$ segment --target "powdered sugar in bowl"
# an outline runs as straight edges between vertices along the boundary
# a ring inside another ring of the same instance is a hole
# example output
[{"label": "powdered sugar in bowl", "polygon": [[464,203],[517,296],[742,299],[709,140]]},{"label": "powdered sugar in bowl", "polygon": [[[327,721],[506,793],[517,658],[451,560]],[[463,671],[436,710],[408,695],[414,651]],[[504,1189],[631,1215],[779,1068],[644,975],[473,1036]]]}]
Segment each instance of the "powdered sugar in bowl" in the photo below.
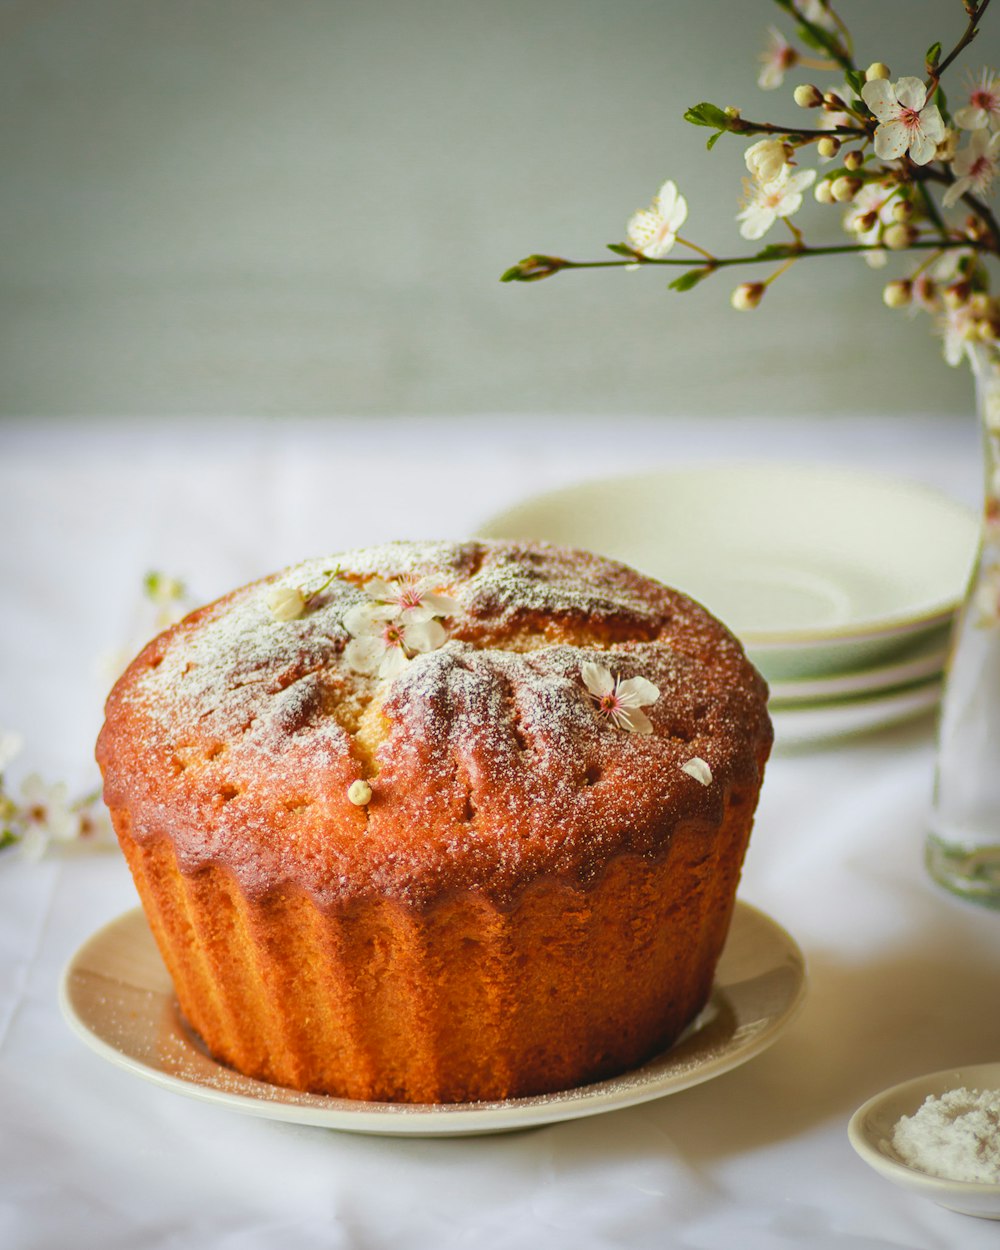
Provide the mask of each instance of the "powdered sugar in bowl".
[{"label": "powdered sugar in bowl", "polygon": [[[989,1124],[996,1105],[1000,1100],[1000,1062],[944,1070],[907,1081],[872,1097],[855,1112],[848,1126],[849,1140],[862,1159],[889,1180],[931,1199],[940,1205],[967,1215],[1000,1220],[1000,1182],[960,1179],[965,1174],[984,1174],[980,1165],[970,1171],[968,1162],[963,1163],[963,1153],[968,1155],[970,1127]],[[987,1151],[1000,1152],[1000,1137],[986,1142]],[[955,1091],[970,1091],[971,1098],[955,1098]],[[931,1169],[949,1174],[931,1175]],[[900,1130],[900,1122],[905,1117],[909,1118]]]}]

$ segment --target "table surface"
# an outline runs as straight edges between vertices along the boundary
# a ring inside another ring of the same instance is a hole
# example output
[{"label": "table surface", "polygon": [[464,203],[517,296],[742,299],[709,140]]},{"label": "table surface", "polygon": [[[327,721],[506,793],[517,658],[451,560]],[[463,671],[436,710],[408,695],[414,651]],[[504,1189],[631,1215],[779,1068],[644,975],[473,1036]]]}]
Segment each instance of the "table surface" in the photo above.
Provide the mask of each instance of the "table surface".
[{"label": "table surface", "polygon": [[[960,903],[930,885],[920,859],[934,752],[932,715],[901,726],[773,757],[739,893],[792,932],[808,959],[809,993],[799,1017],[768,1052],[708,1083],[634,1108],[504,1136],[427,1140],[369,1137],[249,1118],[164,1091],[104,1062],[73,1036],[60,1017],[55,994],[62,968],[84,938],[136,902],[127,872],[115,851],[28,861],[14,850],[0,856],[0,1240],[6,1248],[309,1247],[682,1247],[694,1250],[995,1247],[998,1229],[893,1188],[856,1158],[845,1136],[849,1114],[878,1089],[927,1071],[1000,1058],[1000,915]],[[391,538],[465,534],[491,513],[534,491],[608,473],[735,459],[838,463],[906,475],[975,506],[979,491],[978,436],[970,416],[945,419],[687,420],[298,421],[6,422],[0,427],[0,573],[0,725],[22,733],[26,746],[7,774],[13,788],[31,770],[83,790],[97,780],[91,754],[104,690],[96,658],[130,637],[143,575],[152,567],[183,576],[202,599],[305,556]]]}]

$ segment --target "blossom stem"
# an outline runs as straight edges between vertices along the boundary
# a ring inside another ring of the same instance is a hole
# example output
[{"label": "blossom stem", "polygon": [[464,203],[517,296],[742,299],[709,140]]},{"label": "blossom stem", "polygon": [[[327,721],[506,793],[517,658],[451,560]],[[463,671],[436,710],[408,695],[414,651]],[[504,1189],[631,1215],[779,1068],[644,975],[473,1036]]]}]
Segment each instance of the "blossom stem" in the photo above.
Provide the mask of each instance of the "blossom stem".
[{"label": "blossom stem", "polygon": [[713,264],[715,263],[716,257],[711,253],[705,249],[677,235],[675,237],[677,242],[682,244],[700,254]]},{"label": "blossom stem", "polygon": [[978,34],[978,24],[992,0],[981,0],[975,5],[966,4],[966,10],[969,15],[969,21],[963,36],[947,56],[932,67],[928,67],[929,74],[927,83],[928,91],[928,97],[936,89],[941,77],[945,71]]},{"label": "blossom stem", "polygon": [[[851,244],[812,246],[804,244],[784,245],[787,251],[779,252],[766,248],[762,254],[727,257],[712,256],[708,267],[715,269],[747,264],[770,263],[780,260],[843,254],[862,254],[883,250],[883,244]],[[552,271],[606,268],[623,268],[637,266],[690,267],[705,267],[705,260],[697,258],[650,258],[634,252],[627,258],[616,260],[586,261],[579,262],[560,258],[559,268]],[[916,239],[901,251],[939,250],[944,251],[959,249],[991,253],[996,251],[989,241],[964,238],[959,239],[946,236]]]},{"label": "blossom stem", "polygon": [[[841,125],[827,129],[792,127],[784,127],[770,123],[760,123],[738,118],[731,121],[729,128],[730,133],[739,134],[766,134],[781,135],[791,139],[800,138],[807,142],[834,136],[843,136],[859,138],[870,138],[868,129],[863,126]],[[853,111],[845,107],[845,112]]]},{"label": "blossom stem", "polygon": [[[689,269],[693,265],[704,265],[704,261],[698,260],[694,257],[666,256],[655,257],[636,255],[626,260],[560,260],[560,269],[622,269],[630,265],[680,265]],[[832,244],[822,247],[811,247],[808,243],[795,249],[795,261],[804,256],[835,256],[850,252],[882,251],[884,245],[861,242],[848,242],[848,244]],[[993,247],[975,239],[950,239],[916,239],[900,251],[927,251],[936,247],[944,251],[958,247],[975,251],[994,251]],[[770,255],[749,256],[712,256],[711,264],[716,270],[731,265],[774,264],[774,260],[785,260],[784,255]]]}]

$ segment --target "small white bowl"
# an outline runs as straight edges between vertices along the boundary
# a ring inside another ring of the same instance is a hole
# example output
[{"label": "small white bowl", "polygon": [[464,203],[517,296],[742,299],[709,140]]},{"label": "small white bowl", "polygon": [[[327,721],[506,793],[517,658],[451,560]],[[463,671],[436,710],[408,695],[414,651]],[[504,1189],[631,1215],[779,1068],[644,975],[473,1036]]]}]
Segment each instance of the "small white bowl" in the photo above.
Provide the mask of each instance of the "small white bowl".
[{"label": "small white bowl", "polygon": [[1000,1090],[1000,1063],[989,1063],[942,1071],[918,1077],[881,1092],[862,1105],[851,1118],[848,1128],[849,1141],[862,1159],[890,1181],[930,1199],[947,1208],[967,1215],[1000,1220],[1000,1184],[956,1181],[929,1175],[901,1162],[890,1144],[893,1129],[901,1116],[914,1114],[928,1096],[941,1096],[949,1090],[962,1087],[983,1090]]}]

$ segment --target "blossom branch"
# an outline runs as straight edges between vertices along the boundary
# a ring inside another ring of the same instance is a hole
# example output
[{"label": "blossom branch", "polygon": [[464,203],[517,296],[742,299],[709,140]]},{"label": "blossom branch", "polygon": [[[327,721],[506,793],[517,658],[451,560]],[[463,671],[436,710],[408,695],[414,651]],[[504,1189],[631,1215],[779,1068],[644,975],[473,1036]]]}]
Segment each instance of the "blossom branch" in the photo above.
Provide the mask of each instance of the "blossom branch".
[{"label": "blossom branch", "polygon": [[[804,243],[771,244],[756,254],[721,257],[705,253],[700,257],[648,257],[623,245],[609,245],[611,250],[620,251],[627,259],[591,261],[575,261],[560,257],[537,254],[528,257],[501,274],[501,282],[522,282],[539,280],[565,270],[613,268],[631,268],[651,266],[697,268],[709,271],[746,264],[772,263],[779,260],[846,254],[862,254],[885,251],[882,243],[813,246]],[[932,250],[941,251],[958,248],[984,252],[992,251],[989,242],[945,234],[939,237],[916,239],[904,249],[910,251]]]},{"label": "blossom branch", "polygon": [[982,0],[977,4],[966,0],[965,7],[969,20],[966,30],[960,40],[946,57],[932,65],[928,65],[928,86],[931,91],[936,88],[943,74],[979,33],[978,24],[992,0]]}]

